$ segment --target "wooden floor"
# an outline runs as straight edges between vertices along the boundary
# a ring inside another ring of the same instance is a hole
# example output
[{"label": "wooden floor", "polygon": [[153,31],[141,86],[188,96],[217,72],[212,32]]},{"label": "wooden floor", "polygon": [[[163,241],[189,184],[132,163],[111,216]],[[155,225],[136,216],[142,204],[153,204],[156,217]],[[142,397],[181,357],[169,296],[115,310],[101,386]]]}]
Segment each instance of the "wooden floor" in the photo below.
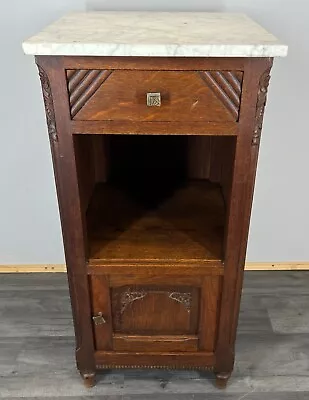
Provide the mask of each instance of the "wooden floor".
[{"label": "wooden floor", "polygon": [[234,400],[304,400],[309,398],[309,272],[304,271],[256,272],[246,272],[237,344],[237,356],[235,370],[226,391],[219,391],[213,385],[213,376],[209,374],[202,376],[197,372],[187,371],[139,370],[112,371],[100,377],[97,386],[89,390],[84,388],[74,366],[74,340],[69,299],[65,274],[0,274],[0,399],[40,399],[97,400],[101,399],[114,400],[190,400],[219,400],[223,399]]}]

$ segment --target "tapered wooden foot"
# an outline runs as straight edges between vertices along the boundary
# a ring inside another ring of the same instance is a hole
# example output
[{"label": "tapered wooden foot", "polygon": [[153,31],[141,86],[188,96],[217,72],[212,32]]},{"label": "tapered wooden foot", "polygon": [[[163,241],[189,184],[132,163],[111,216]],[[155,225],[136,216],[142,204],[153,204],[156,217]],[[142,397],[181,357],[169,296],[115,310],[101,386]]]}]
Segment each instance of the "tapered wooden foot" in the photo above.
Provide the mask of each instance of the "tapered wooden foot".
[{"label": "tapered wooden foot", "polygon": [[231,374],[232,373],[216,373],[216,387],[219,389],[225,389],[227,385],[228,379],[230,378]]},{"label": "tapered wooden foot", "polygon": [[95,373],[81,373],[81,378],[82,376],[85,387],[90,388],[94,386],[96,382],[95,377]]}]

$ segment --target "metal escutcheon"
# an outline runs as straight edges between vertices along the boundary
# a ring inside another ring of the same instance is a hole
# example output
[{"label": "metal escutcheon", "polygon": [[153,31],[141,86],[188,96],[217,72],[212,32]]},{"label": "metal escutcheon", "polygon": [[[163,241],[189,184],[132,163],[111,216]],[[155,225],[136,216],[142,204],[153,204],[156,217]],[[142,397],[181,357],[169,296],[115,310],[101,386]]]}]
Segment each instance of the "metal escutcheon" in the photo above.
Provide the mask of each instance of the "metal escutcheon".
[{"label": "metal escutcheon", "polygon": [[157,93],[147,93],[147,106],[151,107],[153,106],[160,107],[161,105],[161,95],[158,91]]},{"label": "metal escutcheon", "polygon": [[104,324],[107,322],[105,318],[103,316],[102,312],[99,312],[98,314],[92,317],[92,321],[93,320],[95,325],[99,325]]}]

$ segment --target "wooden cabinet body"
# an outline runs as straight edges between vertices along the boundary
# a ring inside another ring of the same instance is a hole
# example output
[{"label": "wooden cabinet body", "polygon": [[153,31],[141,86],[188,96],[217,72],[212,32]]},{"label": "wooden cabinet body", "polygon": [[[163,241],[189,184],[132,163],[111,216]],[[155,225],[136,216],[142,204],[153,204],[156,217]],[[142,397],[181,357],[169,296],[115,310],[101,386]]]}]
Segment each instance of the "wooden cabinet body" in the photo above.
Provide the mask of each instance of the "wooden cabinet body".
[{"label": "wooden cabinet body", "polygon": [[189,58],[36,56],[43,92],[57,187],[76,336],[76,364],[86,382],[92,384],[95,370],[114,368],[192,368],[214,370],[218,385],[224,385],[233,370],[235,341],[254,182],[264,107],[272,62],[272,58]]}]

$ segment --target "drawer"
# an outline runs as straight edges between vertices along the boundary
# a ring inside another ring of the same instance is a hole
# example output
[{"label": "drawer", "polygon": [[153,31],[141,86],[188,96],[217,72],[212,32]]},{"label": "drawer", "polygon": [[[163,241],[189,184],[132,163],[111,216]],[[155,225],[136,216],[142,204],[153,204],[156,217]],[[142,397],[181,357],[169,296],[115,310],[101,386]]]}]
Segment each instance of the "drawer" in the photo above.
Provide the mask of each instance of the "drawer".
[{"label": "drawer", "polygon": [[74,121],[122,121],[147,122],[156,121],[225,122],[234,122],[238,121],[243,75],[243,71],[162,71],[126,70],[66,70],[71,116]]}]

